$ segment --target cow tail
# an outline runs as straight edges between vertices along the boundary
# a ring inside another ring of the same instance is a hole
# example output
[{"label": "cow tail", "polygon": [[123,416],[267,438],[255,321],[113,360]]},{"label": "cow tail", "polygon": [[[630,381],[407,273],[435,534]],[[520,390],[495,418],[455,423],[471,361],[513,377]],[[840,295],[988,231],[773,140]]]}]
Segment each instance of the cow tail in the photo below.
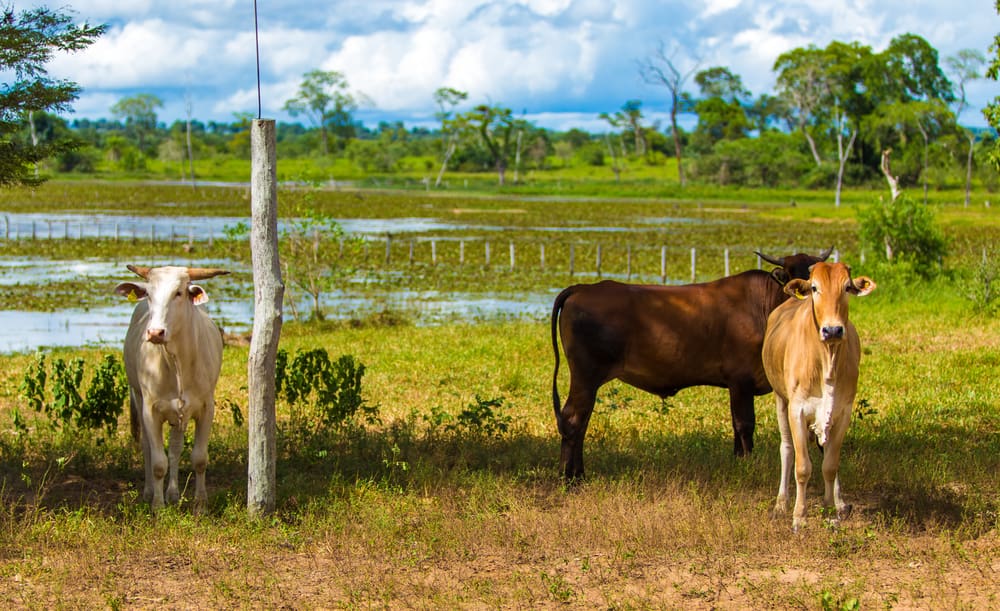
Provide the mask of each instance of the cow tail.
[{"label": "cow tail", "polygon": [[561,310],[565,302],[574,293],[573,286],[563,290],[556,298],[554,302],[551,319],[551,336],[555,362],[552,386],[552,394],[554,411],[558,429],[561,435],[563,432],[563,423],[561,413],[561,404],[558,389],[558,374],[560,362],[560,352],[558,342],[558,321]]},{"label": "cow tail", "polygon": [[130,426],[132,437],[135,442],[139,443],[141,439],[141,395],[137,397],[135,391],[130,389],[129,395],[130,413]]}]

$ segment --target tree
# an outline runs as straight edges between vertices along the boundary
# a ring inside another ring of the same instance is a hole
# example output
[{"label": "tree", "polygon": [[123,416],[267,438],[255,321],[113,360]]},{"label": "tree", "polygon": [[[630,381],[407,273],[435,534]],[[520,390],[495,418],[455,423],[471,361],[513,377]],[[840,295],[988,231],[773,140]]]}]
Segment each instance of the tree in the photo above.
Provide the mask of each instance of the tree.
[{"label": "tree", "polygon": [[[619,111],[613,114],[601,113],[598,118],[604,119],[614,128],[623,129],[623,136],[630,133],[634,144],[634,151],[637,156],[645,155],[647,148],[645,130],[643,124],[642,101],[633,99],[625,102]],[[623,156],[625,151],[623,146]]]},{"label": "tree", "polygon": [[777,82],[777,90],[788,110],[788,116],[803,135],[807,142],[814,161],[817,167],[823,163],[818,149],[814,133],[823,121],[822,113],[828,93],[823,52],[811,44],[808,48],[798,48],[780,55],[775,62],[773,70],[778,73]]},{"label": "tree", "polygon": [[337,136],[347,139],[354,137],[353,113],[363,104],[370,105],[370,99],[364,94],[359,92],[353,93],[349,90],[349,85],[344,75],[336,71],[313,70],[304,74],[303,80],[295,97],[285,102],[283,109],[294,117],[304,114],[320,130],[322,155],[329,154],[328,130]]},{"label": "tree", "polygon": [[462,119],[478,134],[489,155],[490,160],[497,172],[500,186],[505,186],[505,174],[508,166],[512,148],[515,144],[515,121],[510,109],[482,104],[471,111],[462,115]]},{"label": "tree", "polygon": [[153,94],[144,93],[123,98],[113,105],[110,110],[113,117],[123,122],[126,134],[134,140],[139,151],[145,153],[148,146],[147,136],[155,132],[157,124],[156,108],[163,108],[163,101]]},{"label": "tree", "polygon": [[452,117],[454,109],[457,105],[468,98],[468,93],[451,88],[443,87],[435,91],[434,98],[439,110],[436,116],[441,122],[441,126],[443,157],[441,167],[435,182],[435,187],[439,187],[448,164],[457,147],[462,129],[461,122]]},{"label": "tree", "polygon": [[[1000,34],[996,34],[989,50],[993,56],[987,69],[986,76],[995,81],[1000,80]],[[1000,96],[996,96],[983,110],[984,116],[990,125],[996,130],[1000,130]],[[1000,138],[994,141],[993,149],[990,154],[990,158],[996,170],[1000,172]],[[1000,0],[996,0],[995,5],[996,12],[1000,13]]]},{"label": "tree", "polygon": [[679,181],[682,187],[686,184],[682,161],[682,146],[680,134],[677,122],[677,115],[688,108],[691,102],[690,96],[683,91],[686,82],[696,70],[699,62],[696,61],[690,69],[683,73],[675,66],[674,59],[677,49],[668,54],[662,40],[653,55],[643,60],[639,67],[640,76],[646,83],[667,88],[670,94],[670,113],[672,136],[677,164]]},{"label": "tree", "polygon": [[886,152],[889,146],[897,142],[901,145],[905,145],[908,139],[908,131],[912,128],[920,135],[923,143],[919,174],[923,184],[924,204],[928,202],[928,178],[929,152],[932,140],[952,128],[953,116],[943,102],[935,99],[927,101],[921,100],[891,103],[879,107],[865,122],[866,126],[878,135],[879,131],[890,133],[879,137],[879,147],[883,152],[883,174],[887,157]]},{"label": "tree", "polygon": [[56,52],[75,52],[86,48],[105,32],[107,26],[75,25],[70,15],[42,7],[15,12],[12,6],[7,6],[0,20],[0,73],[13,74],[14,82],[0,84],[0,185],[38,184],[42,180],[30,172],[29,167],[55,154],[77,148],[82,145],[81,141],[69,138],[50,142],[34,144],[16,141],[13,137],[27,116],[41,111],[70,111],[70,103],[78,98],[80,89],[78,85],[68,80],[56,80],[48,77],[45,66]]},{"label": "tree", "polygon": [[[957,121],[968,105],[966,94],[966,83],[981,78],[981,71],[985,61],[984,55],[976,49],[962,49],[956,55],[948,57],[945,61],[957,82],[958,95],[955,99],[955,116]],[[964,206],[968,207],[970,203],[973,161],[976,136],[972,130],[962,127],[961,130],[964,134],[968,143],[966,162],[966,173]]]},{"label": "tree", "polygon": [[701,91],[702,97],[693,107],[699,119],[693,138],[695,144],[700,143],[700,148],[705,152],[709,152],[716,143],[722,140],[731,140],[745,137],[750,125],[744,106],[745,101],[749,99],[751,93],[743,87],[740,77],[724,67],[714,67],[698,72],[695,76],[695,81]]}]

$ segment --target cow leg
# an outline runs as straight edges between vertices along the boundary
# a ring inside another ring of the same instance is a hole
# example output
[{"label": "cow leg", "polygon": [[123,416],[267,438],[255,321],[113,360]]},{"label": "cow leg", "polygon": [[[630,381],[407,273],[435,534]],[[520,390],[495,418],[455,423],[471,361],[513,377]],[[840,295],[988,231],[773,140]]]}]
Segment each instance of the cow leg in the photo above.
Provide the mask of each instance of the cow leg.
[{"label": "cow leg", "polygon": [[824,448],[822,469],[824,480],[824,507],[836,509],[836,519],[832,520],[835,525],[839,520],[848,518],[853,508],[844,502],[841,497],[839,481],[839,467],[843,433],[836,438],[829,440]]},{"label": "cow leg", "polygon": [[205,481],[205,474],[208,462],[208,443],[214,415],[214,405],[210,400],[202,412],[195,417],[195,436],[191,454],[192,466],[195,473],[195,501],[194,506],[195,512],[200,512],[204,507],[207,501],[207,493]]},{"label": "cow leg", "polygon": [[796,493],[793,515],[793,530],[796,531],[806,523],[806,501],[807,487],[812,468],[809,452],[810,431],[806,422],[801,416],[802,406],[791,403],[789,413],[790,417],[789,424],[793,442],[795,458]]},{"label": "cow leg", "polygon": [[776,403],[777,420],[781,438],[779,451],[781,468],[778,493],[774,509],[776,513],[783,514],[787,511],[789,494],[789,488],[792,477],[794,454],[794,447],[788,417],[788,401],[776,395]]},{"label": "cow leg", "polygon": [[729,388],[732,423],[734,434],[734,455],[740,457],[750,455],[753,448],[753,437],[755,426],[754,395],[752,385],[734,385]]},{"label": "cow leg", "polygon": [[167,486],[166,501],[172,504],[178,502],[180,497],[178,480],[179,478],[179,464],[180,456],[184,446],[184,440],[186,425],[186,419],[181,418],[178,423],[170,426],[168,459],[169,463],[169,476]]},{"label": "cow leg", "polygon": [[146,464],[147,480],[147,489],[151,487],[151,508],[154,512],[164,507],[164,478],[167,472],[167,459],[163,439],[163,421],[159,415],[159,403],[170,403],[160,401],[155,404],[151,402],[146,404],[152,408],[144,410],[143,417],[143,432],[147,441],[148,453]]},{"label": "cow leg", "polygon": [[562,438],[560,466],[566,480],[573,480],[584,477],[583,453],[583,442],[596,399],[596,389],[582,387],[571,380],[569,393],[560,415],[560,430]]}]

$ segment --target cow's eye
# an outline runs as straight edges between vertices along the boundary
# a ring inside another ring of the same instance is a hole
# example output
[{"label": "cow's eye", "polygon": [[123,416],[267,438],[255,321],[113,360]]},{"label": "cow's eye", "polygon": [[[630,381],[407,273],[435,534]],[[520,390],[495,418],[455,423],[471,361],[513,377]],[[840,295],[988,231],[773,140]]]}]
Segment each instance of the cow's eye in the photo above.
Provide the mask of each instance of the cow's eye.
[{"label": "cow's eye", "polygon": [[814,293],[818,293],[818,288],[816,285],[812,285],[811,288],[812,292]]},{"label": "cow's eye", "polygon": [[182,292],[179,290],[175,293],[175,297],[178,298],[179,298],[182,296]]}]

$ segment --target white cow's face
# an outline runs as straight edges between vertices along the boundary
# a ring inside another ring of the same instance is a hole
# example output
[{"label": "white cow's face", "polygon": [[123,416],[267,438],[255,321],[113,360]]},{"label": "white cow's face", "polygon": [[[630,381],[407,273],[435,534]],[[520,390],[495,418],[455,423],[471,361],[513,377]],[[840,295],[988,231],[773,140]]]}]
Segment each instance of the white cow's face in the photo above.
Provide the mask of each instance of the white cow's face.
[{"label": "white cow's face", "polygon": [[176,267],[162,267],[149,270],[145,282],[123,282],[116,287],[116,292],[132,300],[147,299],[149,315],[145,336],[147,341],[157,344],[169,344],[173,330],[184,328],[188,325],[193,306],[208,302],[207,292],[200,285],[192,284],[186,268]]}]

